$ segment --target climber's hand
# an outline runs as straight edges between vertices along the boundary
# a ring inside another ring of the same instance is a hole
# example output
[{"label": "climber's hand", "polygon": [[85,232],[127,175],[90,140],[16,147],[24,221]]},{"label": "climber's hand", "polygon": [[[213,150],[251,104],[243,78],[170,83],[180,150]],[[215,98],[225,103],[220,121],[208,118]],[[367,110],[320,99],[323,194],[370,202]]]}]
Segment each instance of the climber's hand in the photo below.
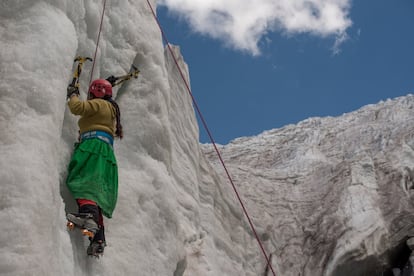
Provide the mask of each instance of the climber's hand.
[{"label": "climber's hand", "polygon": [[105,79],[110,82],[113,87],[114,85],[118,79],[118,78],[112,75],[107,78]]},{"label": "climber's hand", "polygon": [[71,84],[69,84],[67,88],[67,99],[68,99],[73,95],[78,95],[78,96],[80,95],[79,90],[79,89]]}]

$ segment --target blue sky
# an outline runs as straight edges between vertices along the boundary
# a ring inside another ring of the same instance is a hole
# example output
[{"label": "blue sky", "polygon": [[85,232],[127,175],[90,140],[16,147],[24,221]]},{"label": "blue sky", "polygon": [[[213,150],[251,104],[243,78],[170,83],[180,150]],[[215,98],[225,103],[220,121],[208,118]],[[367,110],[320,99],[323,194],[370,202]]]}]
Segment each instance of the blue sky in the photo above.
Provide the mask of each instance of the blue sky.
[{"label": "blue sky", "polygon": [[[349,1],[344,13],[344,19],[339,22],[306,22],[305,26],[293,27],[288,24],[269,24],[261,30],[259,35],[247,34],[238,40],[237,35],[244,31],[236,28],[227,34],[217,34],[218,27],[206,22],[195,22],[188,13],[189,9],[193,9],[191,14],[202,17],[198,12],[204,8],[184,5],[173,7],[174,0],[168,0],[165,6],[158,7],[157,14],[170,43],[181,46],[181,51],[190,68],[191,89],[216,142],[224,144],[238,137],[256,135],[266,130],[282,127],[312,117],[336,116],[356,110],[363,106],[414,92],[414,0],[405,0]],[[200,124],[200,142],[209,142],[208,136]],[[324,27],[330,24],[336,28],[331,33]],[[200,24],[209,25],[207,31]],[[198,5],[195,0],[188,5]],[[245,46],[243,41],[250,41]]]}]

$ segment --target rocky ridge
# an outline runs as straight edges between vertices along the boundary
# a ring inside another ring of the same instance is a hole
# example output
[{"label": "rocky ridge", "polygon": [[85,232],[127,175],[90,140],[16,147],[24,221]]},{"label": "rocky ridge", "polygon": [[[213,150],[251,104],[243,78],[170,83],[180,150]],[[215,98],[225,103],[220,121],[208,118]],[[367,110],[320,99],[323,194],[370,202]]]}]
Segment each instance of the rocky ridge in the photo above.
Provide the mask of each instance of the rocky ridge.
[{"label": "rocky ridge", "polygon": [[[402,267],[408,259],[409,251],[405,243],[414,233],[413,199],[414,187],[414,95],[403,97],[366,106],[356,111],[338,117],[310,118],[297,124],[264,132],[258,136],[239,138],[226,145],[219,147],[224,160],[267,247],[272,256],[273,265],[281,275],[388,275],[397,266]],[[218,172],[223,171],[214,151],[210,145],[203,145],[204,151]],[[222,173],[223,183],[228,181]]]}]

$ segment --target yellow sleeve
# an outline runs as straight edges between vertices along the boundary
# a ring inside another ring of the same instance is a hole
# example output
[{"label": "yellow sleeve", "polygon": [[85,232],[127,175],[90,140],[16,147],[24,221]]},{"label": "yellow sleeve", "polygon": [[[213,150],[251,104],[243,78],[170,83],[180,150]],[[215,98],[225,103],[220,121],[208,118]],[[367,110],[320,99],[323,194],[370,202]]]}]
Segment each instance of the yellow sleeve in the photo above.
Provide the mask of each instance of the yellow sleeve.
[{"label": "yellow sleeve", "polygon": [[77,115],[86,116],[91,115],[99,111],[99,104],[95,101],[80,101],[77,95],[71,97],[68,103],[69,108],[72,113],[72,114]]}]

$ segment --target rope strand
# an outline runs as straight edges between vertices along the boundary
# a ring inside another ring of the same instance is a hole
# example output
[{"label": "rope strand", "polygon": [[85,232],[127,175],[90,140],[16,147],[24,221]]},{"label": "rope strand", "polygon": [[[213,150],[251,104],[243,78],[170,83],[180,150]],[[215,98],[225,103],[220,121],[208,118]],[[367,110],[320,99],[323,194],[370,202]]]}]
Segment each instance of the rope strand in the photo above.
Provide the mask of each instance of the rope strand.
[{"label": "rope strand", "polygon": [[[94,55],[92,67],[90,77],[89,85],[91,84],[93,76],[95,64],[98,48],[99,46],[100,38],[103,26],[103,20],[105,12],[106,6],[106,0],[104,0],[103,6],[100,23],[99,30],[97,38],[96,46]],[[89,90],[88,92],[88,98],[89,96]]]},{"label": "rope strand", "polygon": [[252,231],[266,260],[267,264],[274,276],[276,275],[271,264],[270,258],[268,256],[254,226],[245,206],[235,185],[231,176],[218,149],[214,139],[203,116],[195,99],[187,81],[179,65],[176,57],[165,34],[150,2],[147,0],[147,2],[154,18],[157,23],[160,30],[163,38],[166,43],[169,50],[173,58],[173,59],[183,81],[195,107],[201,121],[208,135],[211,142],[224,169],[229,181],[230,182],[238,200],[248,221]]}]

